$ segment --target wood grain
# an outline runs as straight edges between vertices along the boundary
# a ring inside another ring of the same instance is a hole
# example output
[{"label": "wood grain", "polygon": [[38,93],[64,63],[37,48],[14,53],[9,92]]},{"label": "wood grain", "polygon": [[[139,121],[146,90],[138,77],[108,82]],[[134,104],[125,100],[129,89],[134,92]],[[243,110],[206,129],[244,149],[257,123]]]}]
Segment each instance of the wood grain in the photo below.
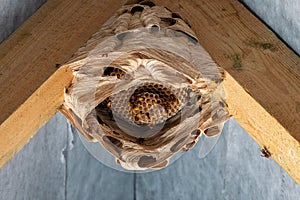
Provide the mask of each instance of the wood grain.
[{"label": "wood grain", "polygon": [[54,0],[49,0],[10,37],[0,45],[0,108],[1,112],[0,117],[0,167],[9,160],[17,151],[21,149],[40,127],[52,117],[63,100],[63,90],[69,83],[72,77],[71,73],[66,73],[66,68],[56,71],[58,66],[70,58],[75,51],[87,41],[92,34],[98,30],[101,25],[120,5],[120,1],[116,0],[111,1],[109,0],[101,1],[93,0],[89,1],[81,0],[68,0],[64,1]]},{"label": "wood grain", "polygon": [[158,4],[163,5],[176,12],[180,13],[184,19],[188,21],[197,35],[202,46],[207,50],[218,65],[226,69],[228,78],[226,79],[224,84],[227,92],[227,99],[230,111],[235,118],[246,130],[262,147],[266,146],[272,154],[273,158],[300,184],[300,113],[299,109],[300,97],[300,58],[290,49],[270,30],[238,1],[234,0],[221,1],[217,0],[206,1],[202,0],[195,0],[187,1],[179,0],[177,4],[173,4],[171,0],[165,1],[156,1]]},{"label": "wood grain", "polygon": [[24,102],[20,107],[1,124],[0,129],[0,166],[2,166],[20,150],[33,136],[38,129],[44,125],[47,121],[51,119],[53,115],[57,112],[58,108],[62,105],[64,98],[63,94],[64,88],[68,87],[71,82],[73,76],[71,72],[67,70],[67,67],[64,67],[55,72],[47,81]]}]

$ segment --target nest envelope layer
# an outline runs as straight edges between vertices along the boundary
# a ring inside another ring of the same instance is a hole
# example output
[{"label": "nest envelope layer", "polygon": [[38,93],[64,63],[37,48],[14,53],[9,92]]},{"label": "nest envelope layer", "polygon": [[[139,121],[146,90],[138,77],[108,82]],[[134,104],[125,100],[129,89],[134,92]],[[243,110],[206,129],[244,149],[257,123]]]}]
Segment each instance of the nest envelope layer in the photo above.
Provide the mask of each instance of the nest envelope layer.
[{"label": "nest envelope layer", "polygon": [[98,142],[110,152],[121,166],[129,170],[159,169],[168,165],[171,157],[179,151],[187,151],[195,145],[203,133],[207,138],[220,133],[224,123],[229,117],[221,87],[224,76],[223,70],[216,65],[208,54],[200,45],[195,34],[186,22],[177,14],[164,7],[154,5],[154,3],[147,1],[140,1],[139,3],[122,6],[83,47],[79,49],[72,59],[67,64],[73,72],[74,78],[71,86],[66,89],[65,102],[61,110],[64,115],[73,123],[88,141]]}]

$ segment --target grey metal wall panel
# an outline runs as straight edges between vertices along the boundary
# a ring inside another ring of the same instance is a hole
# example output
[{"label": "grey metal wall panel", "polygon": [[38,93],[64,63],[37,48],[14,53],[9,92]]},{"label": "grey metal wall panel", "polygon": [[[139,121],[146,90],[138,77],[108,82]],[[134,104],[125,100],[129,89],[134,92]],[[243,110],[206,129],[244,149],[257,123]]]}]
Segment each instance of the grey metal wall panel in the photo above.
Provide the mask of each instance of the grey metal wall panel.
[{"label": "grey metal wall panel", "polygon": [[68,131],[68,124],[62,115],[57,115],[42,128],[38,132],[24,148],[15,156],[4,167],[0,169],[0,200],[17,200],[28,199],[32,200],[39,199],[47,200],[64,199],[65,193],[65,176],[66,168],[64,160],[64,155],[63,153],[66,147]]},{"label": "grey metal wall panel", "polygon": [[17,0],[1,0],[0,3],[0,43],[6,38],[17,28],[30,16],[47,0],[21,0],[23,1]]},{"label": "grey metal wall panel", "polygon": [[75,128],[72,128],[68,133],[68,138],[67,167],[67,182],[66,189],[67,199],[72,200],[84,200],[97,199],[102,200],[106,199],[113,200],[132,200],[134,196],[134,174],[121,172],[115,170],[107,167],[102,164],[89,154],[83,145],[81,141]]}]

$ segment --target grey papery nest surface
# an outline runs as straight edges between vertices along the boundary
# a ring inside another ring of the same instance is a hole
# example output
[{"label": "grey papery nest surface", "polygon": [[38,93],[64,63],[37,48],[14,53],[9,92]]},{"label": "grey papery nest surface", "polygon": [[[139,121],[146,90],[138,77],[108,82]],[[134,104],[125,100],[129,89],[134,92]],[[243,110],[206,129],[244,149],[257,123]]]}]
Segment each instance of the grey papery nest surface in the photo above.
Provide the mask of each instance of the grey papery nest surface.
[{"label": "grey papery nest surface", "polygon": [[194,146],[201,136],[210,137],[220,133],[224,123],[230,117],[227,111],[221,84],[225,74],[214,62],[206,51],[201,47],[195,34],[186,22],[177,14],[164,7],[156,6],[151,2],[141,1],[140,3],[123,6],[106,22],[98,32],[94,34],[84,47],[80,48],[68,64],[73,71],[74,77],[72,84],[65,92],[65,101],[62,111],[66,116],[78,129],[88,141],[98,142],[109,151],[123,168],[135,170],[150,169],[159,169],[167,166],[171,157],[179,151],[187,151]]}]

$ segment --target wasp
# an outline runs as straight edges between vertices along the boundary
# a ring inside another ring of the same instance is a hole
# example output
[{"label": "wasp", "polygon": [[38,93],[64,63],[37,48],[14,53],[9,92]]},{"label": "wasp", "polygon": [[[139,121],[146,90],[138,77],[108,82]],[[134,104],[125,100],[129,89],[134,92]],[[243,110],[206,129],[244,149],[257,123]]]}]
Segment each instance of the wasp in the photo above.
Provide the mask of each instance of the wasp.
[{"label": "wasp", "polygon": [[268,150],[266,146],[264,146],[261,150],[262,155],[261,156],[266,158],[270,158],[271,156],[271,154]]}]

